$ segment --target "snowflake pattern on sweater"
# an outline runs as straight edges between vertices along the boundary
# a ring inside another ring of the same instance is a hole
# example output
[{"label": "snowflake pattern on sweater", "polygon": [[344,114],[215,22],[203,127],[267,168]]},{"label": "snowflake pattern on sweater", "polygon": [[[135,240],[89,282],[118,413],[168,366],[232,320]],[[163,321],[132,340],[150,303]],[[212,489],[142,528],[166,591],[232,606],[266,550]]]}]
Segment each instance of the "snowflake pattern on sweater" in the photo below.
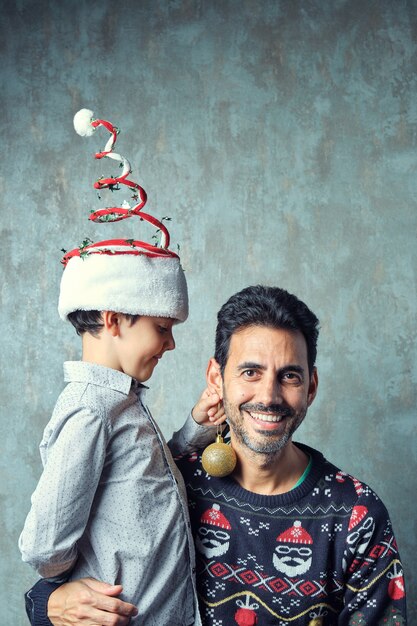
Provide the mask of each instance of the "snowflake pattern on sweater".
[{"label": "snowflake pattern on sweater", "polygon": [[201,458],[196,454],[176,460],[187,486],[191,521],[197,550],[197,582],[202,619],[204,626],[266,626],[272,624],[276,626],[352,626],[359,624],[370,626],[386,625],[401,626],[406,623],[405,589],[402,568],[396,542],[387,510],[373,490],[325,460],[322,454],[302,444],[296,444],[312,458],[311,470],[301,485],[286,493],[274,496],[264,496],[243,490],[231,477],[219,478],[209,477],[201,467]]}]

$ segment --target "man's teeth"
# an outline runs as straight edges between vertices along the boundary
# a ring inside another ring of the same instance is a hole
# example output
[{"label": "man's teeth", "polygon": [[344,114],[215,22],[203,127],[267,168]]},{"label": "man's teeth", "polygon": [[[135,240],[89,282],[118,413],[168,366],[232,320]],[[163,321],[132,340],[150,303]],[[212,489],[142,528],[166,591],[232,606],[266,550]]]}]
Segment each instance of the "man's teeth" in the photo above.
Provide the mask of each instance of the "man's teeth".
[{"label": "man's teeth", "polygon": [[270,414],[260,413],[250,412],[250,414],[253,419],[262,421],[267,422],[279,422],[281,421],[283,416],[278,414]]}]

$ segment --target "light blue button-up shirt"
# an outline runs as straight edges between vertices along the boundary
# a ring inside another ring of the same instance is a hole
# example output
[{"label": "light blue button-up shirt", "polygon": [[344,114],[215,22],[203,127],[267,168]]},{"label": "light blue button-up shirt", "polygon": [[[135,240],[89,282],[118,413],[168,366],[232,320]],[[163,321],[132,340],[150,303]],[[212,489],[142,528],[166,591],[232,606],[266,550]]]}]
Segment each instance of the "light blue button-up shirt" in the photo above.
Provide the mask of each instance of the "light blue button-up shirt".
[{"label": "light blue button-up shirt", "polygon": [[[70,579],[89,576],[111,583],[123,584],[122,598],[135,604],[140,612],[131,624],[166,626],[200,625],[194,577],[195,557],[189,521],[184,483],[162,434],[144,404],[145,388],[126,374],[104,367],[83,362],[66,362],[64,366],[65,379],[68,384],[59,398],[51,419],[45,429],[40,449],[44,470],[32,499],[32,505],[19,541],[23,559],[31,564],[43,577],[54,577],[72,568]],[[213,429],[200,427],[190,416],[182,429],[175,434],[169,445],[174,454],[194,450],[213,441]]]}]

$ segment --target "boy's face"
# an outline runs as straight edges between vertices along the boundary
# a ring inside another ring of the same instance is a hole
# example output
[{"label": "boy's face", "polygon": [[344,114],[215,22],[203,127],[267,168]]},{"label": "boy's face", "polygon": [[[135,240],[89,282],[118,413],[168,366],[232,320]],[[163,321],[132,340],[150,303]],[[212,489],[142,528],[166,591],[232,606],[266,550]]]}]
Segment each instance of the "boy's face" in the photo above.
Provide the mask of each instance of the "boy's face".
[{"label": "boy's face", "polygon": [[116,344],[116,368],[134,378],[140,382],[144,382],[150,378],[155,367],[165,351],[175,349],[175,343],[172,332],[174,320],[170,318],[142,316],[133,324],[122,315],[119,319],[120,328]]}]

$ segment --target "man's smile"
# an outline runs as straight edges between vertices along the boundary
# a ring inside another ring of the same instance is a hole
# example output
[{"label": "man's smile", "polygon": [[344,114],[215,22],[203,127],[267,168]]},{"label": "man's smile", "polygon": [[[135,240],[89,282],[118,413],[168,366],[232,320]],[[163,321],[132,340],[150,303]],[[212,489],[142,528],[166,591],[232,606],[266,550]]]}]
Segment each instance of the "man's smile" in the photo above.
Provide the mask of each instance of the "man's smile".
[{"label": "man's smile", "polygon": [[285,418],[293,416],[293,411],[286,407],[279,405],[274,405],[268,406],[261,404],[246,403],[241,405],[240,409],[248,414],[252,420],[259,425],[270,427],[274,424],[282,422]]},{"label": "man's smile", "polygon": [[251,418],[257,421],[268,422],[278,423],[279,422],[286,416],[281,414],[262,413],[247,411]]}]

